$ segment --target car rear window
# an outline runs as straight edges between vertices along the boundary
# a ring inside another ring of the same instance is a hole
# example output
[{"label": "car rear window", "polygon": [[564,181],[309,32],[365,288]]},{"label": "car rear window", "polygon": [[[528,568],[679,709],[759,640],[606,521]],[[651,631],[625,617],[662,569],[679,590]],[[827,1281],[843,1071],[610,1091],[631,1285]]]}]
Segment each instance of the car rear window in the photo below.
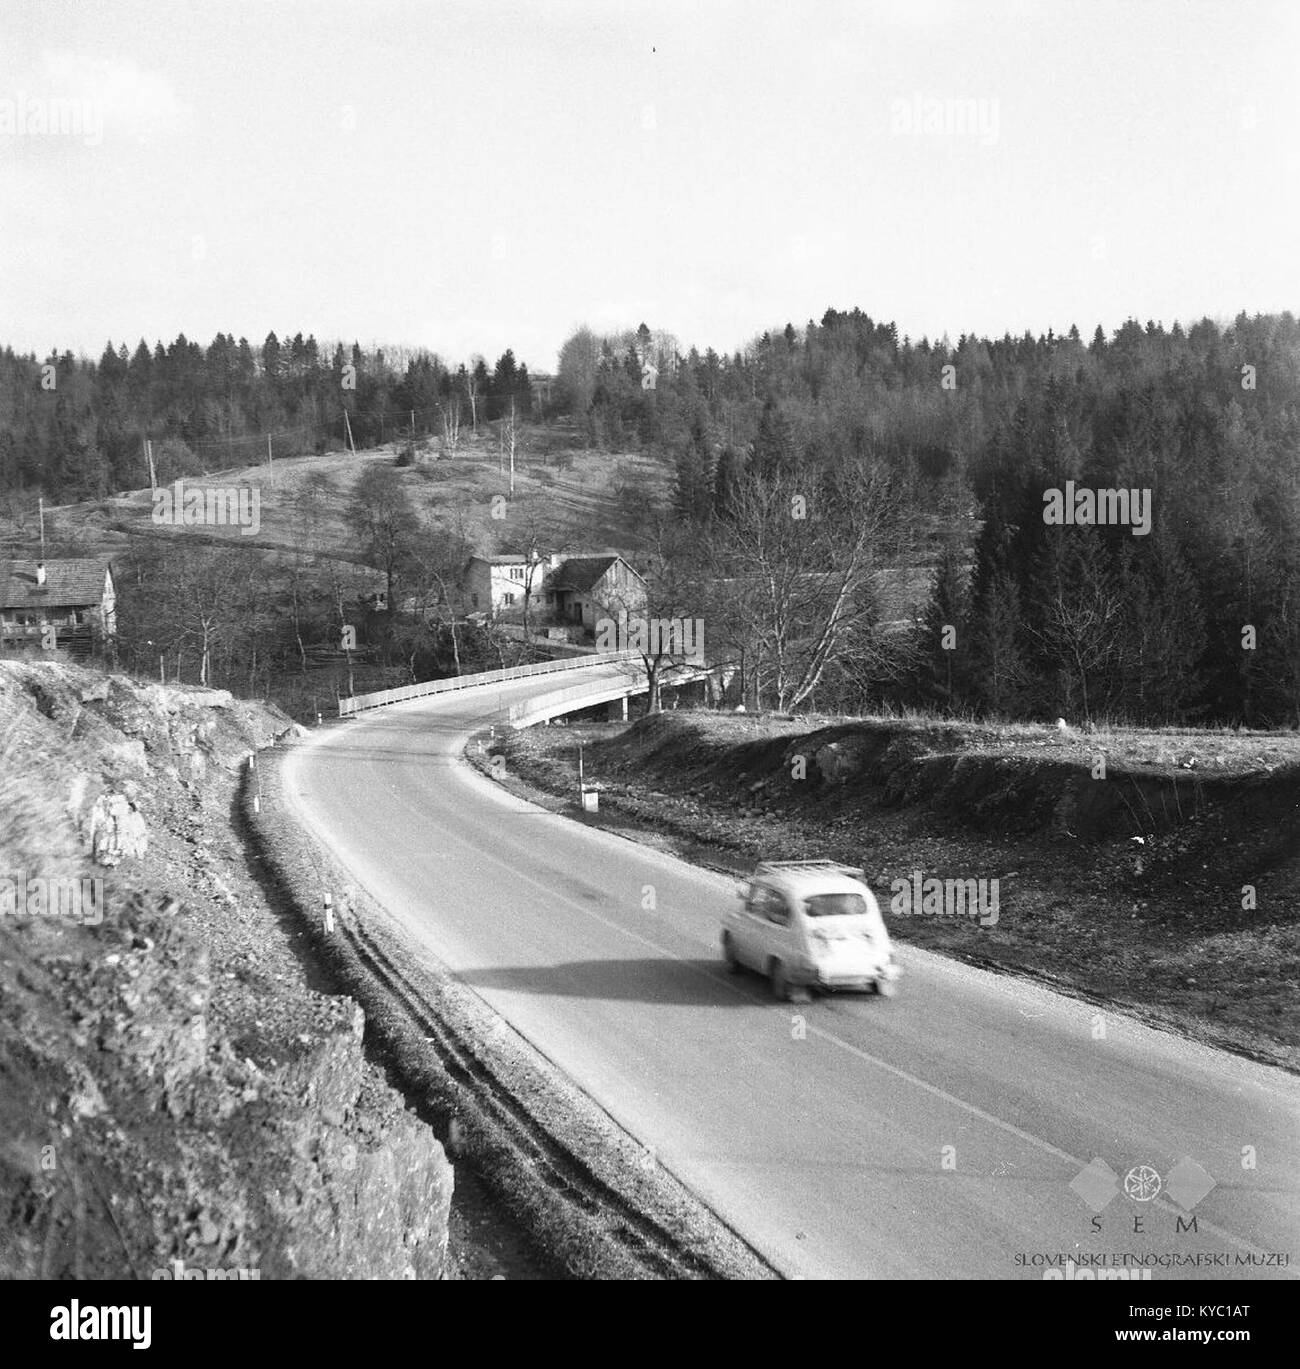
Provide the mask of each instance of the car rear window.
[{"label": "car rear window", "polygon": [[867,902],[861,894],[844,892],[810,896],[806,901],[807,916],[815,918],[833,916],[860,915],[867,913]]}]

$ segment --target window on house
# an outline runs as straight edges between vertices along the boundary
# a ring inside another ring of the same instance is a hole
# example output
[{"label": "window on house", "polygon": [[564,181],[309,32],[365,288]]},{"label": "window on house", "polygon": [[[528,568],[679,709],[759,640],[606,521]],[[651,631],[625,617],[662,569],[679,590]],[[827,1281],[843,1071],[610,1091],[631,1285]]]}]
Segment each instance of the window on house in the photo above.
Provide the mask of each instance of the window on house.
[{"label": "window on house", "polygon": [[472,593],[471,598],[473,607],[477,609],[479,606],[479,597],[478,593]]},{"label": "window on house", "polygon": [[507,606],[513,605],[515,601],[515,595],[512,593],[505,593],[503,596],[503,603]]}]

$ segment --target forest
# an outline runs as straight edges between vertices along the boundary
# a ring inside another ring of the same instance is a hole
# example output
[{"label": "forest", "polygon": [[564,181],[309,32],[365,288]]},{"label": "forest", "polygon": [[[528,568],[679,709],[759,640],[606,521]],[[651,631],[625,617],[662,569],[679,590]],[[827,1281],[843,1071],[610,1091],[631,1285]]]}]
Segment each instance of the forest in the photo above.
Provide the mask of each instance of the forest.
[{"label": "forest", "polygon": [[[616,442],[630,431],[672,453],[678,517],[702,529],[727,530],[753,484],[823,493],[823,508],[870,472],[876,519],[890,557],[928,539],[933,570],[929,607],[910,632],[884,642],[866,604],[857,643],[821,673],[819,697],[853,709],[880,696],[963,715],[1191,725],[1300,726],[1300,326],[1290,313],[1171,327],[1128,321],[1108,339],[1099,326],[1086,344],[1079,332],[915,342],[860,312],[831,311],[818,322],[767,332],[742,354],[663,357],[652,393],[639,387],[636,346],[569,347],[571,379],[561,352],[561,394],[579,402],[590,389],[587,418],[595,437]],[[1091,491],[1128,490],[1144,498],[1151,525],[1142,536],[1127,526],[1065,526],[1044,517],[1068,483]],[[846,687],[827,691],[838,674]]]},{"label": "forest", "polygon": [[[153,442],[160,481],[277,456],[454,432],[505,418],[566,424],[595,452],[651,452],[672,474],[673,505],[639,551],[657,603],[666,611],[703,611],[712,618],[711,641],[745,653],[757,698],[772,707],[861,710],[890,703],[964,716],[1259,727],[1300,725],[1300,326],[1290,313],[1170,326],[1131,320],[1114,332],[947,338],[914,340],[857,309],[772,329],[732,354],[689,348],[648,327],[606,336],[581,327],[560,348],[553,385],[541,391],[510,349],[491,367],[480,357],[453,368],[429,352],[392,353],[271,335],[256,350],[244,339],[107,346],[99,360],[0,352],[0,489],[12,509],[91,498],[148,483],[143,444]],[[1148,525],[1061,523],[1044,517],[1065,490],[1130,493]],[[928,603],[901,623],[890,608],[889,576],[901,566],[923,567],[930,580]]]}]

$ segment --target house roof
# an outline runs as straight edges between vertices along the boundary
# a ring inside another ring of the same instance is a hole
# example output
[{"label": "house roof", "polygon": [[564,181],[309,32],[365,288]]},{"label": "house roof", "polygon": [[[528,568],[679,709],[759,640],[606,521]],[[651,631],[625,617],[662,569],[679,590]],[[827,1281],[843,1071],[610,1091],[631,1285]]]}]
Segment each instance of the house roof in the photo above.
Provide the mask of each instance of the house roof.
[{"label": "house roof", "polygon": [[590,591],[594,586],[620,558],[614,554],[605,556],[577,557],[566,559],[556,570],[552,578],[553,588],[582,593]]},{"label": "house roof", "polygon": [[109,572],[109,561],[92,558],[77,558],[45,561],[46,582],[42,587],[37,584],[37,562],[24,560],[0,560],[0,609],[85,606],[101,604],[104,593],[106,576]]},{"label": "house roof", "polygon": [[[642,578],[616,551],[606,551],[573,554],[558,553],[559,563],[546,578],[546,588],[566,590],[582,593],[589,591],[616,562],[622,561],[632,575]],[[492,567],[499,566],[534,565],[545,568],[550,558],[540,554],[530,557],[523,554],[503,553],[490,555],[476,554],[469,558],[471,563],[476,561]]]}]

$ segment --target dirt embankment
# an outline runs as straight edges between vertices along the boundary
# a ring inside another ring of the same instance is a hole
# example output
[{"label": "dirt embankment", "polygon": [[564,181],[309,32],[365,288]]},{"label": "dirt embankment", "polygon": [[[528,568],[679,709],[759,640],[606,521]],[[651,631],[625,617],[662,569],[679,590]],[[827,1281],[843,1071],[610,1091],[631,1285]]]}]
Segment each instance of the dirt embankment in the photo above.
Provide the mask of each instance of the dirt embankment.
[{"label": "dirt embankment", "polygon": [[152,1278],[157,1270],[194,1277],[440,1277],[446,1270],[452,1170],[434,1133],[411,1113],[362,1052],[363,1013],[351,999],[321,992],[251,878],[231,821],[238,773],[250,753],[290,726],[287,718],[218,691],[152,686],[59,664],[0,662],[0,1277]]},{"label": "dirt embankment", "polygon": [[[833,857],[865,867],[894,936],[988,967],[1026,974],[1212,1043],[1294,1069],[1300,1068],[1300,745],[1296,735],[1129,731],[1079,734],[1069,729],[869,720],[834,722],[678,712],[643,719],[633,725],[589,724],[530,729],[488,745],[505,757],[507,773],[553,796],[576,793],[576,741],[585,740],[586,777],[602,786],[600,824],[677,850],[688,859],[741,873],[759,858]],[[921,879],[989,881],[998,898],[997,920],[912,910],[900,891]]]}]

